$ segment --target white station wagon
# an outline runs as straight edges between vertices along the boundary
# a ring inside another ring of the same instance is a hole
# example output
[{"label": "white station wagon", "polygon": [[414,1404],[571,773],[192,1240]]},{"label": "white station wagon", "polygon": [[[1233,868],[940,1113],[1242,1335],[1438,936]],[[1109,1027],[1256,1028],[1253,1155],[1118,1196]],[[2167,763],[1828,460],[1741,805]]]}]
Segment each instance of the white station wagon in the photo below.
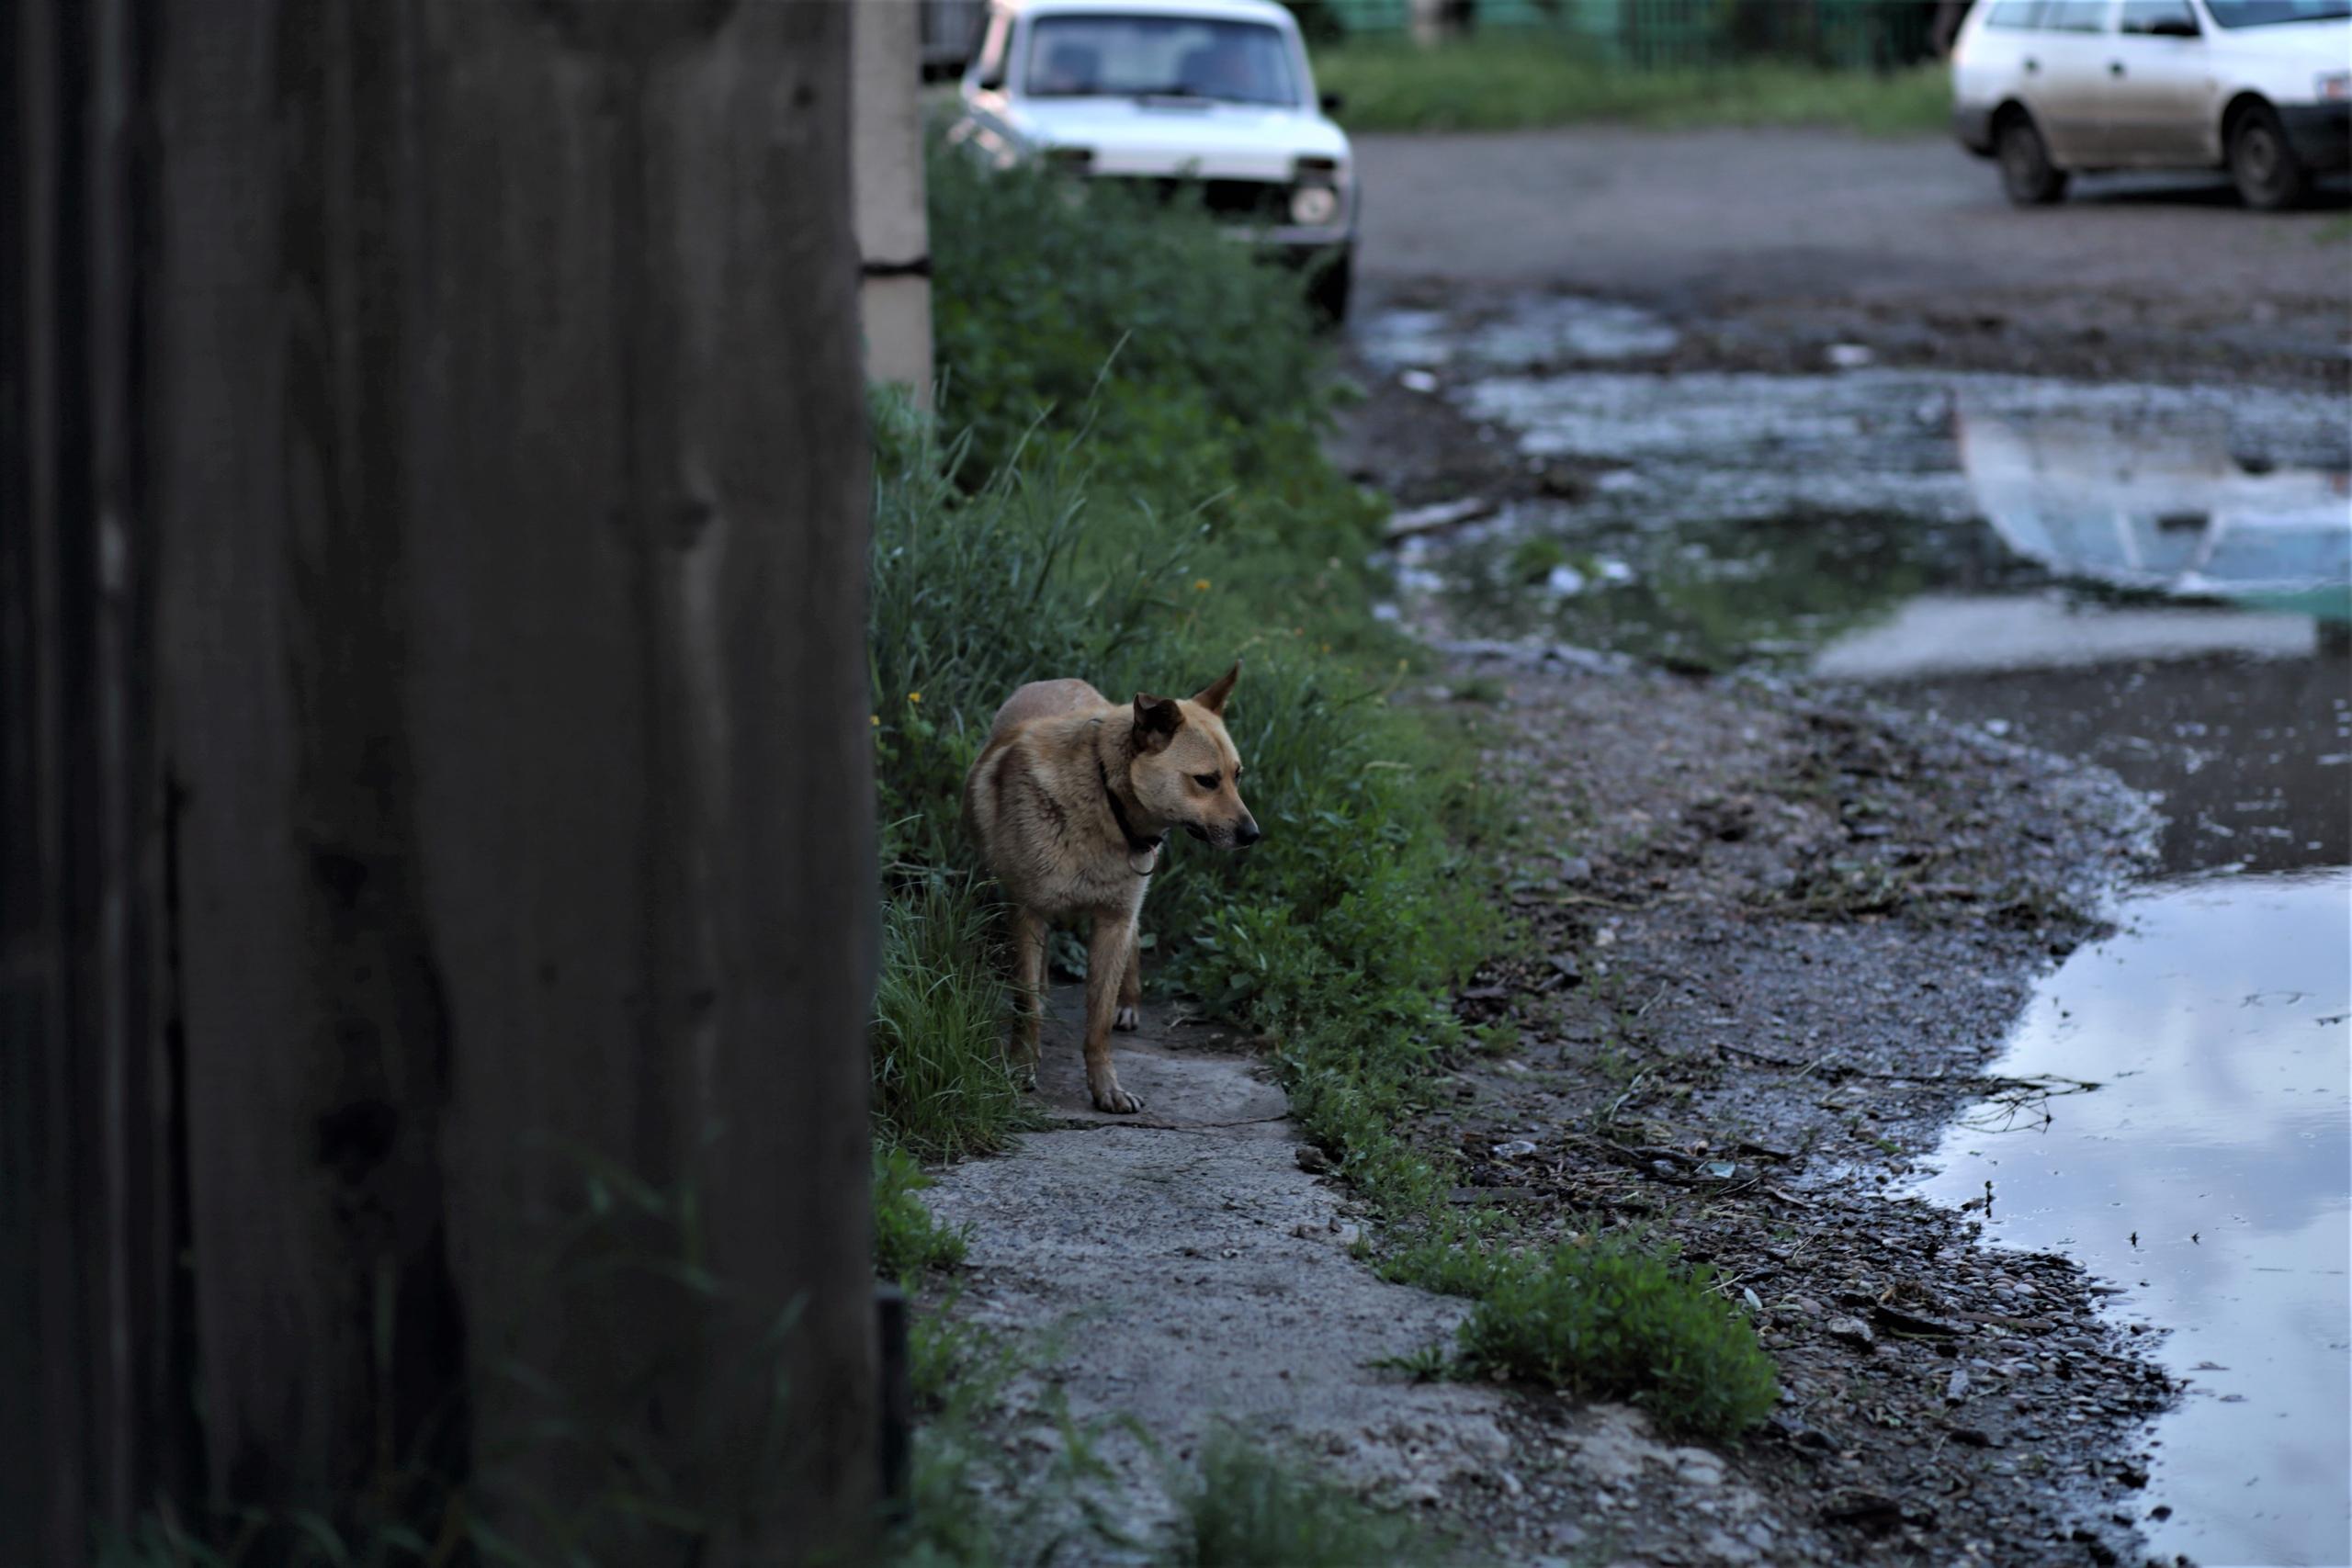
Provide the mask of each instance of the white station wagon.
[{"label": "white station wagon", "polygon": [[948,137],[1000,167],[1037,161],[1092,178],[1147,182],[1162,191],[1194,183],[1207,209],[1240,234],[1309,269],[1311,297],[1330,320],[1343,317],[1351,284],[1358,197],[1351,146],[1316,92],[1304,43],[1289,10],[1268,0],[995,0],[961,87],[962,112]]},{"label": "white station wagon", "polygon": [[1957,37],[1951,57],[1956,135],[1970,151],[1997,159],[2006,193],[2018,206],[2059,200],[2073,172],[2155,168],[2226,168],[2246,205],[2268,210],[2301,201],[2313,175],[2345,169],[2352,160],[2352,0],[1979,0]]}]

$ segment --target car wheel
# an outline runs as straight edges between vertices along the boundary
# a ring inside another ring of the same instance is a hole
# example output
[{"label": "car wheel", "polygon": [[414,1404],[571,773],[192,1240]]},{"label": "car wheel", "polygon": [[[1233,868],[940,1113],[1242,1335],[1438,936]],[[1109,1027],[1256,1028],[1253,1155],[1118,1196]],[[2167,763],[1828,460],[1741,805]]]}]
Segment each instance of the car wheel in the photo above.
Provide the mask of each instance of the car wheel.
[{"label": "car wheel", "polygon": [[2068,175],[2052,164],[2045,142],[2030,118],[2019,112],[2005,122],[1996,136],[1996,152],[2004,191],[2012,204],[2021,207],[2045,205],[2061,200],[2068,185]]},{"label": "car wheel", "polygon": [[1335,327],[1344,322],[1348,310],[1352,284],[1353,247],[1350,245],[1337,253],[1336,256],[1321,261],[1312,275],[1308,286],[1309,303],[1317,319],[1325,324]]},{"label": "car wheel", "polygon": [[2275,111],[2266,105],[2255,105],[2239,115],[2229,138],[2228,161],[2231,176],[2245,206],[2259,210],[2277,210],[2299,205],[2309,188],[2308,171],[2295,152]]}]

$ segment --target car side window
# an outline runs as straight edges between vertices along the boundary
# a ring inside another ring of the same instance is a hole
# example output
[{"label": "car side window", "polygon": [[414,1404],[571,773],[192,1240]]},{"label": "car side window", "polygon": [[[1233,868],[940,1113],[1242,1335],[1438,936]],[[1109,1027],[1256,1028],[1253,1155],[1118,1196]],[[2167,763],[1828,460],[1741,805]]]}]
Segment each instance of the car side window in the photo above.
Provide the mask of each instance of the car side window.
[{"label": "car side window", "polygon": [[984,39],[976,59],[975,84],[978,88],[987,91],[1001,91],[1005,84],[1005,67],[1011,17],[1005,11],[997,10],[990,13]]},{"label": "car side window", "polygon": [[2080,33],[2098,33],[2105,30],[2109,0],[2050,0],[2040,22],[2043,30]]},{"label": "car side window", "polygon": [[2035,28],[2045,6],[2045,0],[1996,0],[1984,22],[1987,28],[2007,30],[2023,30]]},{"label": "car side window", "polygon": [[2157,34],[2177,37],[2195,37],[2199,30],[2194,11],[2188,0],[2123,0],[2119,27],[2120,33],[2147,35]]}]

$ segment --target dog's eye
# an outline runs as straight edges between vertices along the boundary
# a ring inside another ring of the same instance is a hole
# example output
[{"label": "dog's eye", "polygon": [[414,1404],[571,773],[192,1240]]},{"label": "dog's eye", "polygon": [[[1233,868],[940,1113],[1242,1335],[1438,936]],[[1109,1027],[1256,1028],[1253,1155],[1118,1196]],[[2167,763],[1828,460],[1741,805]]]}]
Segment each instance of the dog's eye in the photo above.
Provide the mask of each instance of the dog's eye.
[{"label": "dog's eye", "polygon": [[1212,790],[1218,786],[1220,780],[1220,774],[1209,773],[1193,775],[1193,780],[1201,788]]}]

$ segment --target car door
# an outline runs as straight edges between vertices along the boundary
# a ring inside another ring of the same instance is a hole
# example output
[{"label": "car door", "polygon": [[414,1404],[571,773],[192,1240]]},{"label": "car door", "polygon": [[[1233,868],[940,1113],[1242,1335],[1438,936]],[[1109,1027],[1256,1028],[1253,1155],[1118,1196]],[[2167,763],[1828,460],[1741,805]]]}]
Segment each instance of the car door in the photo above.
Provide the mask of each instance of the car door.
[{"label": "car door", "polygon": [[2192,0],[2121,0],[2115,33],[2109,39],[2102,130],[2103,157],[2120,166],[2176,166],[2218,163],[2221,150],[2214,143],[2216,80]]},{"label": "car door", "polygon": [[2040,128],[2054,164],[2069,169],[2098,166],[2103,159],[2104,85],[2113,0],[2047,0],[2022,52],[2021,95]]}]

